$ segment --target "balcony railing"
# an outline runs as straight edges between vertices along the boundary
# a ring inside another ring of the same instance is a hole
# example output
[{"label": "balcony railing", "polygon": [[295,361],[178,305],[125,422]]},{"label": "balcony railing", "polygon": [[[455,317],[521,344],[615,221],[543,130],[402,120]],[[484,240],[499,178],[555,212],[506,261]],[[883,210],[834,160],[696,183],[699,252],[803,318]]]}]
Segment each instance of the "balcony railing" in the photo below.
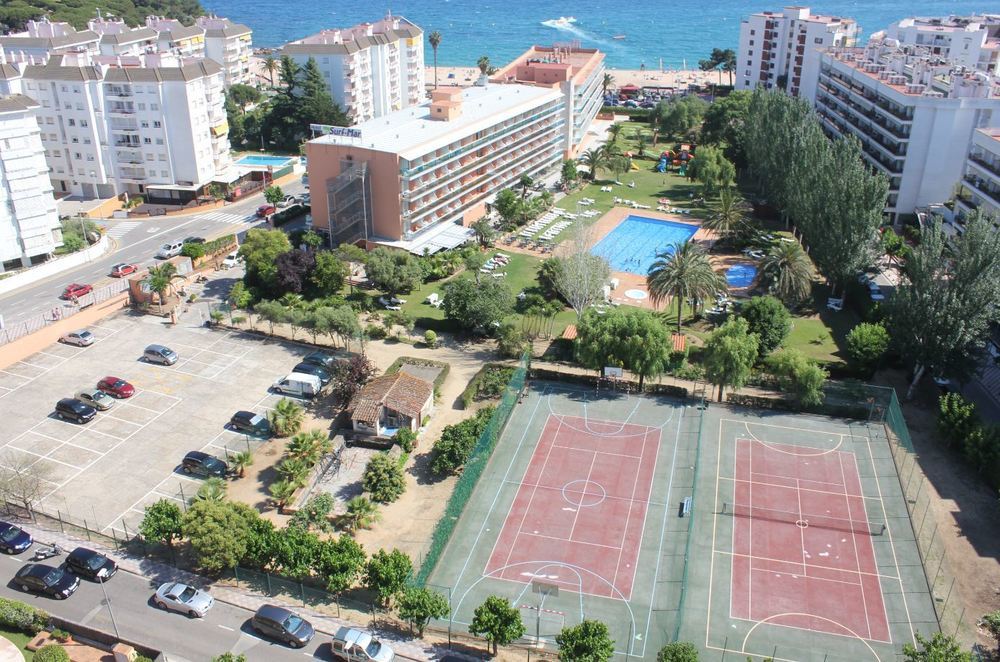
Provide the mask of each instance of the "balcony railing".
[{"label": "balcony railing", "polygon": [[970,175],[966,175],[962,180],[974,188],[977,192],[991,200],[995,206],[1000,206],[1000,189],[994,190],[988,188],[988,182],[980,178]]},{"label": "balcony railing", "polygon": [[997,176],[1000,177],[1000,161],[992,163],[977,155],[970,155],[969,160],[988,171]]}]

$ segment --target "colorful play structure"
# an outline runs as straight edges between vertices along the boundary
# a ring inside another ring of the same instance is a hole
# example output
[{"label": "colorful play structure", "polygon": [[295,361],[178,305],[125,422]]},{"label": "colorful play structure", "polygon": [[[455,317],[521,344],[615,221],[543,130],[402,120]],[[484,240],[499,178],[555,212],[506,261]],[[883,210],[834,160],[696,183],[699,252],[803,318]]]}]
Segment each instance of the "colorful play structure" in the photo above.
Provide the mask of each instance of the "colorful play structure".
[{"label": "colorful play structure", "polygon": [[676,151],[672,150],[667,150],[662,153],[658,162],[654,168],[655,172],[663,173],[669,171],[671,167],[677,168],[678,174],[682,176],[686,176],[687,165],[694,157],[693,151],[691,145],[687,144],[681,144]]}]

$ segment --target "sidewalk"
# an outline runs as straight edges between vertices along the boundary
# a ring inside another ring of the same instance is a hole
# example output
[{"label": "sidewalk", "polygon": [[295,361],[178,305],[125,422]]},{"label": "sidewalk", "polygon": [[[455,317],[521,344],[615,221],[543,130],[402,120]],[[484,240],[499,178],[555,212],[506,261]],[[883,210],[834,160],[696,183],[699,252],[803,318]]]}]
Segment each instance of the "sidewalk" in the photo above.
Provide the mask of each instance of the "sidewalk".
[{"label": "sidewalk", "polygon": [[[298,604],[285,601],[280,596],[268,597],[212,581],[202,576],[178,569],[172,566],[147,559],[124,554],[91,541],[74,538],[57,531],[44,528],[35,523],[24,523],[18,522],[18,526],[30,533],[37,543],[49,544],[56,543],[67,552],[80,545],[100,552],[117,561],[120,569],[156,583],[175,581],[208,589],[216,600],[255,612],[261,605],[277,603],[288,607],[308,619],[318,631],[331,636],[342,626],[371,630],[367,625],[354,623],[338,618],[320,614]],[[377,629],[379,638],[391,644],[399,658],[421,661],[438,659],[439,655],[446,653],[450,656],[472,660],[477,659],[446,650],[442,651],[431,643],[418,639],[403,639],[395,633]]]}]

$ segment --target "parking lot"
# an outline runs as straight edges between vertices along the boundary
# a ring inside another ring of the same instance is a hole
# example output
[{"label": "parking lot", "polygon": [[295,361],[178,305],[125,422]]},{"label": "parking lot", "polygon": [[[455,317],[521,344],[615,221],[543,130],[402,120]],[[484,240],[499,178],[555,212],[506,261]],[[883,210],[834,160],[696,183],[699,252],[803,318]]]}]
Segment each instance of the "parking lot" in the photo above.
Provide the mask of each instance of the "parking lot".
[{"label": "parking lot", "polygon": [[[185,501],[195,493],[202,481],[188,477],[178,469],[185,452],[198,449],[220,457],[268,443],[225,428],[231,415],[239,409],[265,413],[281,398],[268,392],[269,385],[287,373],[309,348],[246,334],[182,325],[171,327],[160,318],[123,312],[89,328],[96,335],[96,344],[85,348],[56,344],[0,372],[0,465],[22,468],[28,466],[42,478],[39,504],[47,513],[58,513],[106,533],[135,533],[146,506],[162,498]],[[95,419],[84,425],[58,420],[53,411],[56,401],[90,387],[109,374],[130,382],[137,390],[131,398],[116,401],[109,411],[99,411]],[[153,365],[140,360],[144,347],[153,343],[168,345],[180,355],[174,366]]]}]

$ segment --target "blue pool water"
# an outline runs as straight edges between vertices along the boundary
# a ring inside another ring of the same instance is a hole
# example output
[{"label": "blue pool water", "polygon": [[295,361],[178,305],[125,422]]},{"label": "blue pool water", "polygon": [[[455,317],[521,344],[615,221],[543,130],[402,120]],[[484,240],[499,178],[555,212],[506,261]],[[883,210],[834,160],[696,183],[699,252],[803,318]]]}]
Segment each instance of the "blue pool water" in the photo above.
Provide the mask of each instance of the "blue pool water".
[{"label": "blue pool water", "polygon": [[726,272],[726,276],[727,284],[733,288],[745,288],[751,285],[757,273],[757,268],[753,264],[743,263],[739,263],[730,267]]},{"label": "blue pool water", "polygon": [[249,155],[243,157],[236,161],[236,165],[245,166],[270,166],[276,168],[286,165],[291,159],[288,157],[273,156],[255,155]]},{"label": "blue pool water", "polygon": [[591,249],[592,254],[605,258],[609,263],[612,270],[646,276],[650,266],[656,259],[656,253],[670,250],[674,244],[687,242],[698,230],[698,226],[633,215],[630,215]]}]

